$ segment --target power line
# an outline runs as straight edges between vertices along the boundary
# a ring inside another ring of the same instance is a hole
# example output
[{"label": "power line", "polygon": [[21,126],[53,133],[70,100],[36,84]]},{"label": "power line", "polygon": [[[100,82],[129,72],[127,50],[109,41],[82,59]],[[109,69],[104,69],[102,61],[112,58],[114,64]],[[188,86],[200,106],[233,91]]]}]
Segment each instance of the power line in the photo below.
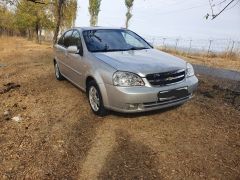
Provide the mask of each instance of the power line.
[{"label": "power line", "polygon": [[156,14],[161,14],[161,15],[165,14],[169,14],[174,13],[186,11],[198,8],[207,6],[210,4],[202,4],[204,5],[195,6],[188,8],[183,9],[179,9],[174,11],[163,12],[161,13],[162,12],[158,13]]},{"label": "power line", "polygon": [[214,6],[218,6],[223,4],[223,3],[227,1],[228,0],[224,0],[215,5],[214,3]]},{"label": "power line", "polygon": [[235,1],[236,0],[231,0],[220,12],[215,15],[213,13],[212,17],[213,15],[212,20],[216,18],[218,16],[225,10],[226,10],[227,7]]},{"label": "power line", "polygon": [[189,1],[183,0],[181,1],[177,0],[179,1],[174,1],[174,3],[169,5],[174,6],[179,4],[182,4],[187,2]]},{"label": "power line", "polygon": [[240,1],[240,0],[238,0],[233,6],[225,10],[229,10],[235,7]]}]

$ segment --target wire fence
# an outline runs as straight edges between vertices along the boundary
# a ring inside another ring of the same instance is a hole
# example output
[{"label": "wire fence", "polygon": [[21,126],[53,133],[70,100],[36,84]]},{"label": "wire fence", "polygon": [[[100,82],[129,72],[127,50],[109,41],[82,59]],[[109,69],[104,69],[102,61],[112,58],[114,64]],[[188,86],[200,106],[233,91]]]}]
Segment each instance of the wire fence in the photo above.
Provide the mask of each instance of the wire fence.
[{"label": "wire fence", "polygon": [[195,53],[208,55],[213,54],[218,54],[227,53],[231,54],[234,53],[238,55],[240,55],[240,41],[231,40],[225,39],[214,39],[204,40],[176,38],[159,37],[149,36],[145,36],[145,39],[149,42],[154,46],[163,49],[169,49],[186,53],[187,54],[191,54]]}]

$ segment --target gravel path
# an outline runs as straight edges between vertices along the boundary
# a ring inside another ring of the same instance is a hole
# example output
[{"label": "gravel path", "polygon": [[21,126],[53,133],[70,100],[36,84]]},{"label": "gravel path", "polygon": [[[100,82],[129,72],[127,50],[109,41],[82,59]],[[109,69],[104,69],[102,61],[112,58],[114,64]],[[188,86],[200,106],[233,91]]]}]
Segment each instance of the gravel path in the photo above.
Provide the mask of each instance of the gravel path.
[{"label": "gravel path", "polygon": [[240,81],[240,71],[236,71],[224,69],[215,68],[211,67],[204,66],[202,65],[198,65],[194,64],[194,69],[196,73],[200,74],[209,75],[215,77],[222,78],[230,80],[233,80]]}]

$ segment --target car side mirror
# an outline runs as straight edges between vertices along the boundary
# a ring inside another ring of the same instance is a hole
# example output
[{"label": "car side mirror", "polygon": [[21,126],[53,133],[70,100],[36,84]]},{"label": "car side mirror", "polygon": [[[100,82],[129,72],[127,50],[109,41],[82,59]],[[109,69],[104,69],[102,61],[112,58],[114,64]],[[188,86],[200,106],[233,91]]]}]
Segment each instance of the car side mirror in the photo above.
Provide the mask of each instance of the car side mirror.
[{"label": "car side mirror", "polygon": [[75,54],[79,52],[78,48],[76,47],[78,46],[70,46],[67,48],[67,52],[70,53]]}]

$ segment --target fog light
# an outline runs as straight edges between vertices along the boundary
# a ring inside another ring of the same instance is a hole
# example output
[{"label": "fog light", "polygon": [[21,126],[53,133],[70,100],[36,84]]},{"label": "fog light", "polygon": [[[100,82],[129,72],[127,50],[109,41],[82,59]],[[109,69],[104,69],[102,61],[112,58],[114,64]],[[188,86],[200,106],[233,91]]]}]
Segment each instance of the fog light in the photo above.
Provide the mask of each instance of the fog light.
[{"label": "fog light", "polygon": [[127,107],[129,110],[134,110],[138,109],[138,104],[128,104]]},{"label": "fog light", "polygon": [[144,109],[144,108],[143,104],[127,104],[127,109],[130,110],[139,110]]},{"label": "fog light", "polygon": [[138,107],[138,109],[144,109],[144,105],[143,104],[139,104]]}]

